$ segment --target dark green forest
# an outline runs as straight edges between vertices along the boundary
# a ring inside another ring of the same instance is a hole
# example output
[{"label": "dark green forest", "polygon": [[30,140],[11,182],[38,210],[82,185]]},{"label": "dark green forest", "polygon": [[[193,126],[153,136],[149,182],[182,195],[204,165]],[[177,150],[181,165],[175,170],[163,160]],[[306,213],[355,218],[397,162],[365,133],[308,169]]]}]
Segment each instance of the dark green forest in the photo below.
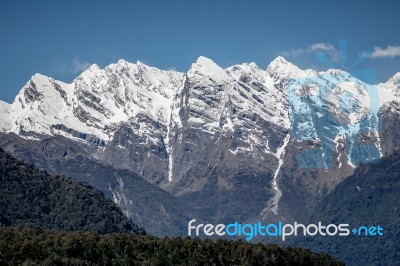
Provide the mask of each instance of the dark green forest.
[{"label": "dark green forest", "polygon": [[131,222],[113,202],[105,197],[103,193],[85,183],[67,177],[51,175],[21,161],[15,159],[0,149],[0,225],[7,226],[16,226],[39,227],[50,230],[73,231],[90,231],[99,233],[128,232],[139,234],[145,234],[144,230]]},{"label": "dark green forest", "polygon": [[345,265],[333,260],[329,255],[314,253],[306,249],[280,248],[274,245],[251,244],[240,241],[219,240],[215,241],[209,240],[170,238],[161,239],[148,236],[141,236],[124,233],[101,235],[89,232],[71,232],[67,233],[55,232],[48,232],[36,229],[0,228],[0,265],[200,265],[302,265],[306,266],[319,265]]}]

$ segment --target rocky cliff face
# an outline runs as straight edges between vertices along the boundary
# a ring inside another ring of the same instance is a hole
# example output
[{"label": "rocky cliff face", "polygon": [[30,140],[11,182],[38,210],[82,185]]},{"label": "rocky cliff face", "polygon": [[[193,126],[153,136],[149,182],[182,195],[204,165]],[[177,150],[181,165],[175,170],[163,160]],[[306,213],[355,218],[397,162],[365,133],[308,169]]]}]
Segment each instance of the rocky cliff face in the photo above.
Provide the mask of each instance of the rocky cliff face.
[{"label": "rocky cliff face", "polygon": [[[186,73],[160,70],[140,63],[133,64],[122,60],[103,69],[93,65],[70,84],[65,83],[37,74],[23,88],[12,104],[0,102],[1,147],[19,157],[51,171],[67,174],[91,183],[108,194],[133,218],[146,220],[159,217],[197,216],[214,222],[260,220],[300,220],[307,219],[310,210],[329,192],[347,176],[352,174],[356,165],[393,153],[396,148],[398,127],[399,73],[386,83],[375,86],[367,84],[340,70],[321,72],[300,69],[280,56],[263,70],[253,63],[238,65],[223,69],[208,58],[200,57]],[[127,170],[142,180],[130,188],[126,186],[130,181],[128,175],[122,181],[111,174],[103,175],[93,169],[95,163],[97,169]],[[159,235],[173,224],[182,229],[188,219],[172,218],[153,231]],[[148,208],[141,218],[139,208]],[[117,196],[119,191],[128,191],[124,196]],[[109,185],[108,178],[112,178],[114,185]],[[142,223],[150,233],[152,228]],[[71,171],[75,166],[80,171]]]}]

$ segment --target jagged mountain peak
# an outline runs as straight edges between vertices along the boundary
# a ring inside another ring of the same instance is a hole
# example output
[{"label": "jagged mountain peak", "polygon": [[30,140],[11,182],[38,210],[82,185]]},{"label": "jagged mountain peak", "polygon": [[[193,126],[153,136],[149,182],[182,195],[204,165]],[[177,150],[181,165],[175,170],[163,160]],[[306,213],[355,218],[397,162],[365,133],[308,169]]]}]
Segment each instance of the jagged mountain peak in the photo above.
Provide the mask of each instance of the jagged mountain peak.
[{"label": "jagged mountain peak", "polygon": [[400,102],[400,72],[398,72],[386,82],[378,85],[379,97],[379,99],[380,105],[384,105],[393,101],[395,101]]},{"label": "jagged mountain peak", "polygon": [[79,75],[76,79],[83,76],[93,76],[93,74],[96,76],[106,75],[110,73],[114,73],[119,72],[125,70],[132,71],[134,72],[139,70],[140,69],[149,68],[153,68],[149,66],[138,60],[135,64],[124,59],[119,59],[116,63],[112,63],[106,66],[102,69],[97,65],[95,63],[86,70]]},{"label": "jagged mountain peak", "polygon": [[359,80],[354,77],[349,73],[343,70],[334,68],[333,69],[329,69],[325,71],[317,72],[313,72],[317,75],[321,75],[325,78],[327,78],[332,81],[332,80],[341,81],[341,82],[346,81],[350,81],[360,83],[362,83],[363,82]]},{"label": "jagged mountain peak", "polygon": [[400,72],[398,72],[392,77],[395,78],[396,80],[400,80]]},{"label": "jagged mountain peak", "polygon": [[273,78],[278,81],[279,80],[281,81],[290,78],[300,77],[306,75],[306,72],[302,70],[298,67],[281,56],[279,56],[273,60],[268,66],[266,72]]},{"label": "jagged mountain peak", "polygon": [[274,60],[269,63],[267,67],[267,70],[273,68],[278,68],[276,67],[283,68],[281,67],[286,66],[288,68],[293,68],[300,69],[297,66],[287,60],[283,57],[281,56],[277,56]]},{"label": "jagged mountain peak", "polygon": [[39,73],[35,73],[31,78],[31,80],[36,79],[44,79],[42,78],[47,79],[51,78],[43,74]]},{"label": "jagged mountain peak", "polygon": [[97,71],[102,69],[96,64],[92,64],[87,70],[92,72]]},{"label": "jagged mountain peak", "polygon": [[326,74],[333,75],[350,75],[349,73],[343,70],[334,68],[333,69],[329,69],[326,71],[325,72]]},{"label": "jagged mountain peak", "polygon": [[227,79],[229,79],[229,77],[225,70],[222,68],[212,60],[206,57],[202,56],[201,56],[195,61],[197,62],[193,63],[188,73],[189,76],[196,76],[196,74],[200,74],[200,75],[208,78],[212,78],[214,81],[221,82]]},{"label": "jagged mountain peak", "polygon": [[214,65],[212,64],[216,64],[213,60],[207,57],[203,56],[199,56],[196,61],[195,63],[198,64],[205,65],[210,64]]},{"label": "jagged mountain peak", "polygon": [[400,72],[398,72],[385,83],[387,84],[393,85],[395,86],[399,86],[400,84]]},{"label": "jagged mountain peak", "polygon": [[141,61],[139,60],[136,61],[136,63],[130,62],[124,59],[119,59],[117,63],[115,64],[110,64],[117,68],[127,68],[132,69],[132,68],[136,69],[147,68],[152,68]]},{"label": "jagged mountain peak", "polygon": [[[118,62],[118,64],[122,65],[127,64],[131,64],[129,62],[124,59],[119,59]],[[138,61],[137,61],[138,63],[140,62]]]},{"label": "jagged mountain peak", "polygon": [[246,63],[234,65],[225,69],[229,72],[234,72],[238,70],[257,71],[261,71],[261,68],[254,62],[249,62],[251,63]]},{"label": "jagged mountain peak", "polygon": [[31,78],[23,87],[15,98],[14,103],[19,102],[27,104],[31,103],[37,100],[39,100],[47,96],[52,90],[50,87],[52,87],[51,84],[54,84],[56,81],[52,78],[39,73],[35,73]]},{"label": "jagged mountain peak", "polygon": [[271,61],[270,65],[283,64],[289,64],[290,62],[286,60],[283,56],[278,56],[272,61]]},{"label": "jagged mountain peak", "polygon": [[268,75],[266,71],[261,69],[256,63],[252,62],[250,63],[245,63],[233,66],[226,69],[226,71],[238,81],[245,83],[251,86],[256,86],[262,84],[264,87],[269,88],[269,93],[275,90],[273,87],[273,82],[272,78]]},{"label": "jagged mountain peak", "polygon": [[72,82],[73,83],[78,82],[76,81],[87,79],[91,79],[93,78],[101,75],[103,71],[97,64],[92,64],[92,65],[76,77]]}]

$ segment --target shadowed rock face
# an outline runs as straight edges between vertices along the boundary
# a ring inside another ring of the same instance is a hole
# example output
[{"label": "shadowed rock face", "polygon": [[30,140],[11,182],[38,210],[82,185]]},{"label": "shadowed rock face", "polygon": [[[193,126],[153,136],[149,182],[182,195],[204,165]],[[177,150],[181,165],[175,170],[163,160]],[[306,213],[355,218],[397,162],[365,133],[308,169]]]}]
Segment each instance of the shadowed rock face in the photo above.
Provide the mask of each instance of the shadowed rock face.
[{"label": "shadowed rock face", "polygon": [[308,247],[316,250],[333,254],[338,258],[345,261],[346,265],[393,265],[400,260],[399,250],[400,214],[399,208],[400,200],[399,194],[400,184],[400,155],[398,151],[388,156],[383,158],[378,162],[363,165],[355,169],[354,174],[348,177],[317,205],[308,222],[313,223],[320,221],[324,224],[332,224],[348,223],[353,229],[362,226],[382,226],[383,230],[383,236],[373,237],[351,235],[345,238],[339,236],[335,237],[297,238],[288,244]]},{"label": "shadowed rock face", "polygon": [[379,105],[381,111],[368,113],[367,102],[371,99],[366,92],[367,85],[342,71],[334,70],[319,72],[300,69],[279,56],[264,71],[252,62],[223,69],[209,59],[200,57],[185,74],[173,71],[164,71],[139,63],[133,64],[122,60],[103,69],[93,66],[84,72],[69,85],[41,75],[35,75],[24,87],[12,105],[0,102],[1,147],[18,157],[49,171],[65,174],[88,182],[103,191],[127,213],[151,233],[158,235],[185,235],[187,221],[193,218],[214,222],[247,221],[307,220],[315,206],[353,171],[358,163],[393,153],[398,145],[398,105],[392,101],[399,98],[397,81],[396,77],[379,86],[379,92],[392,97],[383,97]]},{"label": "shadowed rock face", "polygon": [[383,154],[386,156],[390,156],[391,155],[400,149],[400,102],[396,101],[389,104],[385,106],[381,109],[382,125],[382,129],[380,134],[382,143],[381,145]]}]

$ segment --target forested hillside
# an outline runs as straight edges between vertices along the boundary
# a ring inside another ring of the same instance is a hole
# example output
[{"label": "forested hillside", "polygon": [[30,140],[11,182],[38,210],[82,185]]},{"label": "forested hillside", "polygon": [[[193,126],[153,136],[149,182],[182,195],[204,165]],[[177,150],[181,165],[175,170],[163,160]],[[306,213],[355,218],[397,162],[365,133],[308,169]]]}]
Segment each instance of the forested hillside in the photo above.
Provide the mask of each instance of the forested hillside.
[{"label": "forested hillside", "polygon": [[13,158],[2,150],[0,152],[0,225],[7,226],[40,227],[44,229],[66,231],[90,231],[99,233],[128,232],[138,234],[145,234],[144,230],[131,222],[113,202],[105,197],[102,193],[85,183],[69,178],[62,176],[50,175],[43,171],[39,170],[34,167]]}]

